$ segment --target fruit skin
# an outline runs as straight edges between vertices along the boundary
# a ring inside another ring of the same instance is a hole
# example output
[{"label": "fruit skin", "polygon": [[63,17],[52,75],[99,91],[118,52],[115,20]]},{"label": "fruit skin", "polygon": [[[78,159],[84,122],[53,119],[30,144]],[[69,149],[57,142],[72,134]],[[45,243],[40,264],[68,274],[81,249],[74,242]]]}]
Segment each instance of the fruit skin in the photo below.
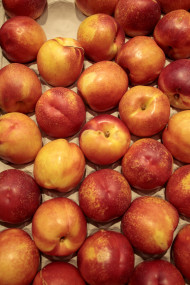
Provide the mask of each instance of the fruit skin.
[{"label": "fruit skin", "polygon": [[102,13],[110,15],[113,15],[115,7],[118,1],[119,0],[93,0],[95,1],[87,0],[75,0],[75,3],[79,10],[87,16],[94,15],[92,14]]},{"label": "fruit skin", "polygon": [[24,114],[17,112],[11,112],[0,116],[0,158],[5,160],[14,164],[25,164],[33,161],[38,153],[42,146],[42,136],[40,130],[36,124],[31,118]]},{"label": "fruit skin", "polygon": [[39,50],[37,57],[37,65],[39,72],[41,76],[46,82],[52,86],[57,87],[65,87],[69,86],[75,82],[78,78],[82,70],[84,61],[84,51],[80,43],[74,39],[70,38],[57,37],[47,41],[43,44]]},{"label": "fruit skin", "polygon": [[46,284],[51,285],[59,284],[68,285],[74,284],[81,285],[85,285],[85,283],[78,270],[75,266],[69,263],[58,261],[54,262],[49,263],[41,269],[35,277],[33,282],[32,285],[43,285],[46,281]]},{"label": "fruit skin", "polygon": [[190,58],[190,14],[188,11],[181,9],[175,10],[170,12],[165,15],[160,19],[155,27],[153,34],[154,38],[157,43],[163,50],[167,57],[175,60],[177,59]]},{"label": "fruit skin", "polygon": [[173,239],[173,235],[179,221],[179,216],[177,211],[170,203],[163,199],[158,197],[152,196],[141,196],[132,201],[131,205],[122,218],[121,224],[121,228],[123,233],[128,239],[134,248],[144,254],[153,255],[163,254],[168,250],[172,243]]},{"label": "fruit skin", "polygon": [[97,112],[104,112],[112,109],[117,106],[120,100],[127,90],[128,88],[128,77],[124,70],[120,66],[114,62],[108,61],[102,61],[93,64],[84,70],[80,76],[77,82],[78,93],[89,106],[93,110]]},{"label": "fruit skin", "polygon": [[10,228],[12,229],[7,229],[0,232],[0,285],[27,285],[31,283],[37,272],[38,268],[40,264],[40,257],[39,252],[33,241],[27,232],[21,229],[17,228]]},{"label": "fruit skin", "polygon": [[124,237],[121,233],[107,230],[99,230],[87,238],[81,247],[78,252],[77,258],[77,262],[79,270],[81,274],[88,284],[93,285],[124,285],[128,280],[134,268],[134,255],[133,250],[131,246],[126,237]]},{"label": "fruit skin", "polygon": [[71,136],[78,132],[85,121],[86,117],[86,112],[84,103],[82,99],[78,94],[71,90],[63,87],[54,87],[56,88],[51,88],[44,92],[36,104],[35,113],[38,125],[45,133],[52,137],[57,138],[63,138]]},{"label": "fruit skin", "polygon": [[5,112],[21,112],[26,114],[35,111],[35,106],[42,93],[42,88],[41,83],[34,71],[23,64],[17,63],[11,63],[3,67],[0,71],[0,108]]},{"label": "fruit skin", "polygon": [[98,222],[107,222],[112,220],[123,215],[128,208],[131,202],[131,189],[127,181],[122,174],[115,170],[111,169],[102,169],[91,173],[84,179],[79,189],[79,204],[86,216]]},{"label": "fruit skin", "polygon": [[39,206],[41,201],[41,194],[40,189],[34,179],[30,175],[23,171],[18,169],[9,169],[1,172],[0,175],[0,220],[4,222],[15,224],[22,223],[32,218],[33,215]]},{"label": "fruit skin", "polygon": [[143,192],[148,193],[153,190],[157,189],[164,185],[168,180],[172,174],[173,168],[173,158],[171,154],[164,145],[160,142],[154,139],[150,138],[142,138],[133,143],[124,156],[122,160],[122,172],[125,177],[131,186],[142,191]]},{"label": "fruit skin", "polygon": [[35,179],[38,184],[43,188],[55,190],[61,192],[69,192],[78,185],[82,178],[84,174],[85,168],[85,161],[84,154],[76,143],[71,143],[65,139],[56,139],[51,141],[44,145],[38,153],[34,162],[33,173]]},{"label": "fruit skin", "polygon": [[169,179],[165,190],[166,198],[178,211],[180,215],[184,216],[188,218],[190,217],[190,193],[189,188],[190,190],[190,165],[185,165],[180,167],[172,174],[172,175]]},{"label": "fruit skin", "polygon": [[79,145],[87,159],[95,164],[104,165],[112,164],[118,160],[125,154],[128,149],[130,144],[131,136],[128,129],[122,121],[118,118],[112,115],[107,114],[103,114],[95,117],[88,121],[82,128],[79,135]]},{"label": "fruit skin", "polygon": [[116,20],[124,30],[126,35],[131,37],[140,36],[144,36],[149,35],[153,31],[155,26],[159,20],[161,16],[161,11],[160,6],[157,1],[153,0],[138,0],[134,1],[128,0],[119,0],[116,6],[114,13],[114,17]]},{"label": "fruit skin", "polygon": [[116,63],[117,63],[125,70],[128,75],[129,79],[131,85],[147,85],[151,83],[157,79],[160,73],[164,67],[166,59],[165,55],[163,51],[157,44],[154,39],[147,36],[137,36],[130,39],[122,46],[115,59]]},{"label": "fruit skin", "polygon": [[190,110],[186,110],[179,112],[172,115],[169,120],[167,127],[165,129],[162,134],[162,141],[165,146],[170,152],[174,158],[182,162],[186,163],[190,163],[190,124],[189,126],[190,118]]},{"label": "fruit skin", "polygon": [[139,85],[131,88],[124,94],[119,103],[119,114],[121,119],[126,125],[131,133],[137,136],[144,137],[152,136],[164,129],[169,120],[170,114],[170,104],[169,100],[165,94],[156,87],[148,86],[143,86]]},{"label": "fruit skin", "polygon": [[37,54],[40,48],[44,43],[47,40],[46,35],[42,27],[33,19],[29,17],[25,16],[16,16],[9,19],[1,26],[0,31],[0,45],[5,56],[9,61],[19,63],[28,63],[36,60]]},{"label": "fruit skin", "polygon": [[125,34],[123,30],[115,20],[112,16],[102,13],[99,13],[90,16],[83,20],[79,26],[77,32],[77,39],[81,44],[84,49],[86,57],[94,62],[105,60],[110,60],[114,59],[117,53],[125,41]]},{"label": "fruit skin", "polygon": [[128,284],[131,285],[148,285],[146,284],[153,285],[160,284],[171,285],[175,284],[176,285],[185,285],[185,282],[181,274],[177,268],[171,263],[165,260],[157,259],[156,260],[144,261],[138,264],[135,268],[130,279]]},{"label": "fruit skin", "polygon": [[178,59],[168,64],[161,72],[158,78],[158,87],[163,93],[167,95],[170,101],[171,106],[175,108],[182,109],[190,109],[190,84],[189,80],[190,74],[190,59]]},{"label": "fruit skin", "polygon": [[32,224],[32,235],[35,243],[39,250],[48,255],[53,256],[67,256],[72,254],[77,251],[84,241],[86,237],[87,231],[87,223],[82,211],[78,205],[72,199],[61,197],[53,198],[42,203],[38,208],[33,217]]},{"label": "fruit skin", "polygon": [[187,10],[189,10],[190,8],[190,4],[189,0],[180,0],[176,1],[164,0],[157,0],[160,4],[162,12],[166,14],[174,10],[182,9]]},{"label": "fruit skin", "polygon": [[190,226],[188,223],[181,228],[177,234],[173,243],[172,250],[172,255],[173,261],[175,265],[184,277],[185,278],[189,280],[190,280],[189,264],[190,262]]},{"label": "fruit skin", "polygon": [[47,4],[47,0],[32,0],[34,1],[28,0],[16,0],[18,1],[12,0],[2,0],[2,3],[6,13],[9,17],[20,16],[26,16],[36,19],[42,15]]}]

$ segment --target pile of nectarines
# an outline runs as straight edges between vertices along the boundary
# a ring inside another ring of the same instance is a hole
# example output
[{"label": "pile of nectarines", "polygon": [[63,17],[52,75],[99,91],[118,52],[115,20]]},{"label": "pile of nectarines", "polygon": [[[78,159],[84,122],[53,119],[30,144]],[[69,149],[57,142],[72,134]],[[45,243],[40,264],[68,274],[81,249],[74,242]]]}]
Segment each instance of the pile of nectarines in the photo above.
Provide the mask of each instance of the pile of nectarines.
[{"label": "pile of nectarines", "polygon": [[0,70],[0,285],[85,285],[184,285],[190,282],[190,83],[190,0],[72,0],[68,1],[40,0],[2,0],[3,22],[0,28],[1,65]]}]

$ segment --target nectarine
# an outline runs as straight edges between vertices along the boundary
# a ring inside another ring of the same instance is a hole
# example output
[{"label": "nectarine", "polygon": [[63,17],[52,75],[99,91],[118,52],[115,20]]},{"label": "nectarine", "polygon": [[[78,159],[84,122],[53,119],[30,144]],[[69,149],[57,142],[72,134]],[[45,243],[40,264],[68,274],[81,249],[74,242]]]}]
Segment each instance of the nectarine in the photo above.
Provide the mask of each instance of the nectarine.
[{"label": "nectarine", "polygon": [[35,72],[31,69],[23,64],[15,63],[11,63],[3,67],[0,71],[0,107],[3,111],[8,112],[18,112],[27,113],[35,111],[35,106],[42,93],[42,88],[41,83]]},{"label": "nectarine", "polygon": [[9,19],[4,23],[0,29],[0,45],[2,49],[5,56],[9,61],[19,63],[27,63],[36,60],[37,54],[40,48],[44,43],[47,40],[46,35],[42,27],[33,19],[29,17],[25,16],[16,16]]}]

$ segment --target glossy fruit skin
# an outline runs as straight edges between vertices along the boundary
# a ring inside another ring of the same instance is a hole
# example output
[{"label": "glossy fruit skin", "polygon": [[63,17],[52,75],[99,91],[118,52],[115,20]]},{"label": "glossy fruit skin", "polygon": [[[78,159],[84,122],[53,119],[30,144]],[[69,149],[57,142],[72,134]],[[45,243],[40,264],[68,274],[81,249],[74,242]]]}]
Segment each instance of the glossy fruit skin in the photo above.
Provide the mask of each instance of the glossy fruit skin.
[{"label": "glossy fruit skin", "polygon": [[112,61],[102,61],[95,63],[84,70],[80,76],[77,82],[78,93],[83,99],[91,109],[99,113],[102,112],[108,111],[118,106],[119,101],[128,89],[128,77],[124,70],[116,63]]},{"label": "glossy fruit skin", "polygon": [[38,153],[35,159],[34,164],[33,171],[34,177],[36,181],[40,186],[44,188],[66,193],[78,186],[83,177],[85,170],[86,163],[84,155],[81,149],[76,143],[67,141],[66,139],[57,139],[50,141],[44,145]]},{"label": "glossy fruit skin", "polygon": [[104,169],[98,170],[89,174],[83,181],[79,189],[79,204],[86,216],[98,222],[107,222],[112,220],[118,217],[122,216],[129,206],[131,202],[131,190],[130,186],[127,181],[122,174],[112,169]]},{"label": "glossy fruit skin", "polygon": [[124,285],[128,280],[133,270],[134,266],[134,255],[133,250],[130,244],[127,239],[121,233],[107,230],[100,230],[87,238],[78,252],[77,259],[78,268],[86,282],[91,285]]},{"label": "glossy fruit skin", "polygon": [[167,57],[174,60],[179,59],[184,59],[190,57],[190,14],[188,11],[181,9],[175,10],[166,14],[160,19],[155,27],[153,34],[154,38],[157,43],[163,50]]},{"label": "glossy fruit skin", "polygon": [[33,19],[29,17],[25,16],[16,16],[9,19],[1,26],[0,33],[0,45],[2,49],[5,56],[9,61],[17,63],[28,63],[36,60],[37,55],[40,48],[45,42],[47,39],[46,35],[42,27]]},{"label": "glossy fruit skin", "polygon": [[128,0],[119,0],[116,6],[114,13],[114,17],[124,30],[126,35],[131,37],[140,36],[144,36],[148,35],[153,31],[155,26],[159,20],[161,16],[161,10],[159,5],[157,1],[151,0],[138,0],[134,1]]},{"label": "glossy fruit skin", "polygon": [[74,284],[81,285],[85,285],[85,283],[80,274],[77,268],[73,265],[72,264],[60,261],[55,261],[57,262],[52,262],[43,267],[38,273],[35,277],[33,282],[32,285],[43,285],[46,281],[48,285],[53,285],[57,284],[68,285]]},{"label": "glossy fruit skin", "polygon": [[9,112],[11,113],[6,113],[0,117],[0,135],[1,139],[0,150],[0,157],[5,160],[14,164],[19,164],[19,165],[28,163],[34,161],[35,157],[42,146],[42,136],[40,131],[35,121],[25,114],[18,112]]},{"label": "glossy fruit skin", "polygon": [[119,103],[119,114],[121,119],[126,125],[129,128],[130,132],[137,136],[142,137],[147,137],[152,136],[158,133],[163,130],[169,120],[170,114],[170,104],[169,100],[165,94],[156,87],[139,85],[131,88],[124,94]]},{"label": "glossy fruit skin", "polygon": [[189,9],[190,11],[190,4],[189,0],[180,0],[176,1],[164,0],[158,0],[159,4],[160,2],[162,12],[166,14],[174,10],[183,9],[188,11]]},{"label": "glossy fruit skin", "polygon": [[110,15],[112,15],[114,12],[115,7],[118,1],[119,0],[93,0],[95,1],[87,0],[75,0],[75,3],[79,10],[87,16],[94,15],[92,14],[102,13]]},{"label": "glossy fruit skin", "polygon": [[36,19],[42,15],[47,4],[47,0],[32,0],[34,1],[28,0],[16,0],[18,1],[12,0],[2,0],[2,3],[6,13],[9,17],[20,16],[26,16]]},{"label": "glossy fruit skin", "polygon": [[181,112],[175,113],[170,117],[168,124],[164,130],[162,134],[162,142],[172,155],[174,158],[184,163],[190,163],[190,145],[189,141],[190,135],[190,129],[189,125],[190,119],[190,110],[182,110]]},{"label": "glossy fruit skin", "polygon": [[131,138],[130,133],[128,129],[122,121],[118,118],[112,115],[106,114],[101,114],[88,121],[83,127],[80,132],[79,137],[79,145],[87,159],[92,162],[96,164],[103,165],[108,165],[117,161],[125,154],[129,147]]},{"label": "glossy fruit skin", "polygon": [[[135,188],[143,191],[147,193],[164,185],[172,174],[173,168],[173,158],[171,154],[165,146],[160,142],[151,138],[142,138],[132,144],[122,159],[122,172],[125,177],[131,186]],[[141,174],[139,177],[139,172]]]},{"label": "glossy fruit skin", "polygon": [[42,93],[42,89],[41,82],[36,73],[31,69],[24,64],[16,63],[10,63],[2,68],[0,71],[0,108],[5,112],[20,112],[26,114],[34,112],[36,104]]},{"label": "glossy fruit skin", "polygon": [[190,108],[190,83],[188,79],[190,75],[190,59],[180,59],[173,61],[166,66],[161,72],[158,78],[158,87],[163,93],[167,95],[170,101],[171,106],[175,108],[181,109],[181,110]]},{"label": "glossy fruit skin", "polygon": [[131,285],[148,285],[146,284],[153,285],[159,284],[170,285],[185,285],[185,282],[181,274],[177,268],[171,263],[167,261],[159,259],[155,259],[157,260],[145,261],[140,263],[136,266],[130,279],[128,284]]},{"label": "glossy fruit skin", "polygon": [[166,60],[166,58],[163,50],[161,49],[153,38],[146,36],[136,36],[129,39],[121,48],[117,54],[115,60],[126,72],[128,76],[130,84],[133,86],[138,85],[148,85],[156,80],[164,67]]},{"label": "glossy fruit skin", "polygon": [[47,255],[52,256],[56,256],[60,257],[67,256],[74,254],[80,247],[84,241],[86,237],[87,231],[87,223],[84,215],[81,209],[76,202],[68,198],[62,197],[58,197],[45,201],[40,205],[34,215],[32,221],[32,235],[35,243],[39,250]]},{"label": "glossy fruit skin", "polygon": [[40,255],[38,250],[34,242],[26,231],[18,228],[10,228],[0,232],[0,285],[26,285],[30,284],[37,273],[40,263]]},{"label": "glossy fruit skin", "polygon": [[77,39],[81,44],[85,51],[85,55],[90,61],[97,62],[105,60],[113,60],[118,52],[125,41],[125,34],[123,30],[120,26],[115,20],[112,16],[102,13],[97,13],[99,14],[94,14],[84,19],[79,26],[77,32]]},{"label": "glossy fruit skin", "polygon": [[166,186],[165,193],[166,199],[178,210],[179,214],[185,217],[189,218],[190,216],[190,198],[189,185],[190,169],[190,165],[183,165],[175,170],[175,171],[170,178]]},{"label": "glossy fruit skin", "polygon": [[86,118],[86,111],[84,103],[81,97],[75,92],[67,88],[61,87],[54,87],[56,88],[51,88],[43,93],[39,99],[36,105],[35,112],[37,122],[41,130],[43,130],[47,134],[52,137],[57,138],[64,138],[72,136],[76,134],[84,123]]},{"label": "glossy fruit skin", "polygon": [[[76,39],[70,38],[57,37],[52,39],[47,40],[40,48],[37,55],[37,65],[39,73],[46,82],[48,84],[54,87],[66,87],[70,86],[77,80],[81,73],[83,68],[84,62],[84,50],[81,45]],[[51,59],[54,58],[54,60]]]},{"label": "glossy fruit skin", "polygon": [[123,234],[127,237],[129,241],[136,250],[142,254],[148,255],[149,257],[160,254],[164,254],[168,250],[172,244],[174,232],[178,224],[179,220],[179,216],[177,211],[172,204],[161,198],[153,196],[142,196],[136,198],[131,204],[129,208],[123,216],[121,223],[121,227]]},{"label": "glossy fruit skin", "polygon": [[32,176],[21,170],[17,169],[9,169],[1,172],[0,175],[0,220],[7,223],[16,224],[22,223],[32,218],[32,217],[39,206],[41,201],[41,193],[40,189],[38,185],[35,181]]},{"label": "glossy fruit skin", "polygon": [[190,280],[189,264],[190,260],[190,226],[188,223],[181,228],[177,234],[175,239],[173,243],[172,252],[172,257],[175,265],[184,277],[185,278],[188,280]]}]

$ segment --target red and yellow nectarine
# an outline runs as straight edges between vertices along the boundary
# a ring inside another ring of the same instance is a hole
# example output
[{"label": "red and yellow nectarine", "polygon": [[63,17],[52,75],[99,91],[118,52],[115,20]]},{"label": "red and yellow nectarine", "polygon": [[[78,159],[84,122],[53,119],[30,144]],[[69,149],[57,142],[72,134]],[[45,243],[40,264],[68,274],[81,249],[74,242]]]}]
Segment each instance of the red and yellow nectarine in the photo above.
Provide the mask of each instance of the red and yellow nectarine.
[{"label": "red and yellow nectarine", "polygon": [[9,19],[1,26],[0,31],[0,45],[5,56],[9,61],[19,63],[26,63],[31,62],[36,60],[37,54],[40,48],[45,42],[47,40],[46,35],[42,27],[33,19],[29,17],[25,16],[16,16]]},{"label": "red and yellow nectarine", "polygon": [[40,131],[37,125],[31,118],[24,114],[17,112],[11,112],[0,116],[0,158],[5,160],[14,164],[23,164],[28,163],[33,161],[38,153],[42,146],[42,136]]},{"label": "red and yellow nectarine", "polygon": [[16,63],[12,63],[7,65],[0,70],[0,108],[5,112],[18,112],[27,113],[35,111],[35,106],[42,93],[42,88],[41,83],[35,72],[31,69],[23,64]]},{"label": "red and yellow nectarine", "polygon": [[55,138],[65,138],[73,135],[77,133],[80,129],[86,118],[86,113],[85,106],[81,97],[75,92],[67,88],[61,87],[55,87],[45,91],[39,99],[36,105],[35,112],[37,122],[41,130],[42,130],[48,135]]},{"label": "red and yellow nectarine", "polygon": [[37,66],[40,74],[43,79],[49,84],[56,87],[66,87],[74,83],[78,78],[82,70],[84,61],[84,51],[80,43],[74,39],[70,38],[56,37],[45,42],[41,47],[37,55]]},{"label": "red and yellow nectarine", "polygon": [[40,250],[46,254],[53,256],[67,256],[72,254],[76,252],[80,247],[84,241],[86,237],[87,231],[87,223],[83,213],[80,207],[72,200],[68,198],[61,197],[57,197],[43,202],[38,208],[34,215],[32,222],[32,234],[34,241],[36,245]]}]

